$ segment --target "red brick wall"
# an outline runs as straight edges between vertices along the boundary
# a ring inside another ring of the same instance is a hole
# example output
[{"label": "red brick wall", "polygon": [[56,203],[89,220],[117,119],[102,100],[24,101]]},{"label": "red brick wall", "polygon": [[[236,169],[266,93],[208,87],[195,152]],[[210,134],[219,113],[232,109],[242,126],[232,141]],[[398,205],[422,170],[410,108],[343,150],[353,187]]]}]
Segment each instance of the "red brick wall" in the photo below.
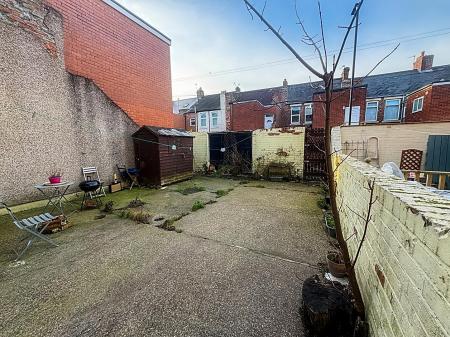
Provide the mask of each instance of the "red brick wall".
[{"label": "red brick wall", "polygon": [[274,127],[279,127],[279,121],[281,117],[281,110],[277,105],[266,107],[257,101],[249,101],[251,102],[236,103],[231,105],[231,131],[244,131],[255,130],[264,128],[264,114],[270,114],[274,115]]},{"label": "red brick wall", "polygon": [[[450,84],[445,85],[439,85],[429,86],[407,97],[405,115],[405,122],[421,122],[444,121],[450,121]],[[412,113],[412,108],[414,99],[424,96],[423,110],[418,112]]]},{"label": "red brick wall", "polygon": [[[344,123],[344,107],[349,106],[350,93],[350,89],[343,89],[333,91],[332,99],[330,121],[331,127],[339,126]],[[313,119],[312,128],[325,128],[325,114],[323,108],[324,104],[319,101],[325,101],[325,93],[313,94]],[[364,123],[365,117],[367,87],[359,87],[354,89],[353,100],[353,106],[360,106],[360,123]]]},{"label": "red brick wall", "polygon": [[170,46],[105,3],[100,0],[80,0],[76,1],[56,0],[47,0],[47,3],[56,9],[62,14],[64,19],[65,61],[67,70],[72,73],[92,79],[99,87],[139,125],[149,125],[170,127],[174,125],[171,96]]},{"label": "red brick wall", "polygon": [[174,120],[173,125],[174,128],[183,129],[185,129],[185,115],[180,115],[174,114],[173,117]]}]

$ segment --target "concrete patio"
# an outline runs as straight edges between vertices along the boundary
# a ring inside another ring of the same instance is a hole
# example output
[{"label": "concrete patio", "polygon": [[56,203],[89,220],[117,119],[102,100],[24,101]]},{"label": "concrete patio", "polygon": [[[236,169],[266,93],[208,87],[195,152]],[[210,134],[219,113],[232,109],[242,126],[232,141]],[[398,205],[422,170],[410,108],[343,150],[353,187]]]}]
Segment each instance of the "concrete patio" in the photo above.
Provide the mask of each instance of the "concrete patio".
[{"label": "concrete patio", "polygon": [[[72,213],[69,218],[75,226],[51,236],[60,246],[52,249],[45,244],[36,244],[25,257],[23,265],[12,263],[11,248],[17,233],[7,217],[0,216],[0,281],[2,310],[0,314],[0,336],[289,336],[303,336],[303,331],[299,311],[302,282],[317,271],[329,247],[322,225],[322,213],[316,204],[320,188],[299,183],[242,182],[215,178],[196,178],[192,181],[171,186],[164,190],[135,189],[107,196],[115,201],[115,208],[125,207],[128,202],[137,197],[146,202],[144,208],[153,214],[171,218],[188,213],[195,201],[217,201],[185,216],[174,224],[179,233],[158,228],[151,224],[140,224],[111,213],[102,219],[94,220],[100,212],[96,210]],[[206,189],[185,196],[177,191],[193,184]],[[215,191],[231,189],[230,193],[218,199]]]}]

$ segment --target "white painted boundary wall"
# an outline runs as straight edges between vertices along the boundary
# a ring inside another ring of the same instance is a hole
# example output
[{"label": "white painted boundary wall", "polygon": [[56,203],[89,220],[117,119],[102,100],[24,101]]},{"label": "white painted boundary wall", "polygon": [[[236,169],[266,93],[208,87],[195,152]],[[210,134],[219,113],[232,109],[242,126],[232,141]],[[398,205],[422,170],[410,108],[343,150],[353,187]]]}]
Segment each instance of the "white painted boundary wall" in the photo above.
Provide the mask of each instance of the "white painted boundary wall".
[{"label": "white painted boundary wall", "polygon": [[256,130],[252,132],[252,164],[253,172],[263,175],[263,172],[269,163],[275,163],[288,164],[292,165],[293,170],[292,175],[301,178],[303,177],[304,155],[305,127],[298,127],[294,128],[284,129]]},{"label": "white painted boundary wall", "polygon": [[202,132],[193,132],[192,135],[194,136],[193,143],[193,166],[194,172],[200,172],[204,171],[204,165],[208,165],[210,160],[209,149],[209,137],[208,133]]},{"label": "white painted boundary wall", "polygon": [[[425,187],[388,175],[365,163],[349,157],[339,167],[336,173],[338,196],[338,205],[342,204],[341,215],[345,239],[349,237],[356,231],[357,235],[348,240],[351,257],[355,256],[357,248],[363,234],[364,223],[354,212],[366,216],[369,199],[368,182],[375,179],[375,195],[378,199],[374,206],[366,238],[356,268],[358,282],[361,288],[370,326],[370,337],[407,337],[450,336],[450,202],[433,193]],[[343,156],[336,156],[336,162],[342,160]]]},{"label": "white painted boundary wall", "polygon": [[438,122],[440,123],[388,124],[379,124],[359,126],[340,127],[341,133],[341,139],[342,147],[345,142],[368,141],[369,137],[378,137],[378,153],[380,166],[387,162],[393,162],[400,166],[401,154],[402,150],[410,149],[412,148],[422,150],[424,153],[422,161],[422,166],[424,166],[426,157],[427,143],[429,135],[450,135],[450,122]]}]

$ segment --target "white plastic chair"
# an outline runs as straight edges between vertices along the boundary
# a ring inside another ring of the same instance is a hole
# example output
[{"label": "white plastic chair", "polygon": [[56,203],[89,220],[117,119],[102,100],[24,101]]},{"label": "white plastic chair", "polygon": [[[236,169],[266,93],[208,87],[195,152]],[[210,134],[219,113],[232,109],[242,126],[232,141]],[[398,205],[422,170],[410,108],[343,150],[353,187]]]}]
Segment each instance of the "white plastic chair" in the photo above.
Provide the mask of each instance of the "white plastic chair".
[{"label": "white plastic chair", "polygon": [[[98,171],[96,167],[85,167],[81,169],[83,170],[82,171],[85,181],[90,180],[98,180],[101,184],[100,190],[98,194],[96,192],[95,197],[107,196],[106,195],[103,185],[103,181],[100,179]],[[93,197],[92,193],[91,195],[90,193],[91,198]]]}]

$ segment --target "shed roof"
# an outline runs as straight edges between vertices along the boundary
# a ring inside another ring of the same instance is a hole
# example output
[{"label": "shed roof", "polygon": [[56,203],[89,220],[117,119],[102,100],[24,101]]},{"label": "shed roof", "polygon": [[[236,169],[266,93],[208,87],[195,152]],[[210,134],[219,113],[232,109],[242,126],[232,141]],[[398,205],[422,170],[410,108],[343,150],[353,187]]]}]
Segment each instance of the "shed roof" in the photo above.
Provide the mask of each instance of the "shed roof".
[{"label": "shed roof", "polygon": [[156,135],[157,136],[161,136],[182,137],[193,137],[193,135],[185,130],[181,129],[170,128],[166,128],[150,126],[142,126],[141,128],[132,135],[132,137],[135,137],[140,131],[144,129],[149,131]]}]

